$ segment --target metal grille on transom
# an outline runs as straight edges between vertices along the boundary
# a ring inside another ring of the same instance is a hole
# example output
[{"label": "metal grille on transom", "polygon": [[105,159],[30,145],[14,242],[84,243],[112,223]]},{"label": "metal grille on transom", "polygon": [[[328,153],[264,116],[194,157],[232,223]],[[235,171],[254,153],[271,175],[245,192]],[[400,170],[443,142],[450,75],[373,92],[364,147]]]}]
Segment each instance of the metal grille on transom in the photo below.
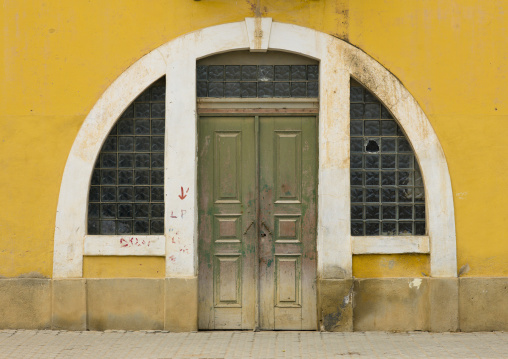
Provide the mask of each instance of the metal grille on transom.
[{"label": "metal grille on transom", "polygon": [[197,65],[197,97],[234,98],[285,98],[294,97],[299,98],[318,97],[318,87],[319,69],[318,65],[201,65]]},{"label": "metal grille on transom", "polygon": [[88,234],[164,234],[164,143],[165,121],[165,77],[153,84],[139,96],[134,101],[124,112],[109,134],[100,152],[93,171],[89,195],[88,212]]},{"label": "metal grille on transom", "polygon": [[425,196],[423,180],[420,169],[412,148],[403,131],[388,111],[372,93],[351,78],[350,97],[350,105],[351,193],[351,234],[356,236],[395,235],[426,235],[425,219]]}]

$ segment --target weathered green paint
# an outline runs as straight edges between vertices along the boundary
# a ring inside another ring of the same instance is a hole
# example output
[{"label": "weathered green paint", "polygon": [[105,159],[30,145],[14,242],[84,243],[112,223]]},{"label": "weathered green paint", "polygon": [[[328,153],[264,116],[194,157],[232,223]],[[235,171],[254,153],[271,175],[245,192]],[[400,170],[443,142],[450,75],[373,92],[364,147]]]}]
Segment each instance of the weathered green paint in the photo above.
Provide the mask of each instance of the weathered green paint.
[{"label": "weathered green paint", "polygon": [[[261,329],[316,329],[316,265],[315,261],[317,160],[316,117],[202,117],[199,121],[199,301],[199,329],[253,329],[259,316]],[[256,309],[257,303],[260,308],[259,315]]]}]

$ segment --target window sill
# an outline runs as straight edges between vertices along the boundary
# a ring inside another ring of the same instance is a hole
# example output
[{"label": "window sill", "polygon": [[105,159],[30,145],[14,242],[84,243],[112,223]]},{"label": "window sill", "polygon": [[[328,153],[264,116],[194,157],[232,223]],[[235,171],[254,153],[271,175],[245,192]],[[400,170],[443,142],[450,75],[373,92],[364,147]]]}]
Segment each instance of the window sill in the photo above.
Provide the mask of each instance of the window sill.
[{"label": "window sill", "polygon": [[351,239],[353,254],[388,254],[411,253],[430,253],[429,236],[352,236]]},{"label": "window sill", "polygon": [[107,256],[165,256],[165,235],[86,235],[84,242],[84,255]]}]

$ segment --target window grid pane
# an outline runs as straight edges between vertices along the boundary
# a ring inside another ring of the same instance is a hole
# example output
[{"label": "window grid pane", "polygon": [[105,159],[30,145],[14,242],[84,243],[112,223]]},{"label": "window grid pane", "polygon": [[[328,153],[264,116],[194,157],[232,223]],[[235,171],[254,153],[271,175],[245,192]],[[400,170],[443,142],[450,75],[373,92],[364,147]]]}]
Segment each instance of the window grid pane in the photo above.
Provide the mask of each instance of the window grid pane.
[{"label": "window grid pane", "polygon": [[425,193],[420,169],[411,146],[404,133],[388,111],[373,94],[359,84],[351,80],[350,95],[350,114],[351,188],[351,234],[355,236],[402,235],[426,235],[425,217]]},{"label": "window grid pane", "polygon": [[318,65],[199,65],[196,69],[197,86],[197,97],[228,98],[287,98],[291,97],[298,98],[309,98],[318,97],[318,83],[319,69]]},{"label": "window grid pane", "polygon": [[164,144],[165,122],[165,78],[153,84],[139,96],[134,101],[123,113],[107,137],[97,159],[92,175],[88,206],[88,223],[87,234],[92,235],[136,234],[155,235],[164,233]]}]

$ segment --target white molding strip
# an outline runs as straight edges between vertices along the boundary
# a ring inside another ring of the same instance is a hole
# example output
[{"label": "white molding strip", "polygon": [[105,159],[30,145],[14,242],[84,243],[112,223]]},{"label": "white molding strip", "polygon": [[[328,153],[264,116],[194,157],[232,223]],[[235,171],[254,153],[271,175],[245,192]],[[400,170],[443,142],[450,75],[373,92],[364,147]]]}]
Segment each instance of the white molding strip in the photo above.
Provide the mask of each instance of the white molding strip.
[{"label": "white molding strip", "polygon": [[391,254],[414,253],[419,253],[426,254],[430,252],[430,241],[428,236],[356,236],[351,238],[352,240],[352,250],[353,254]]},{"label": "white molding strip", "polygon": [[[57,209],[54,242],[53,278],[81,277],[86,244],[86,215],[90,178],[96,158],[107,135],[124,109],[146,88],[157,79],[166,75],[167,85],[166,99],[167,123],[166,127],[165,198],[166,207],[165,232],[166,276],[195,276],[197,272],[197,222],[196,119],[195,62],[200,58],[229,51],[252,49],[247,23],[243,21],[205,28],[179,37],[155,49],[132,65],[112,83],[87,116],[74,142],[64,170]],[[318,275],[323,278],[350,278],[352,274],[352,248],[350,232],[349,147],[349,76],[354,77],[376,95],[396,117],[413,145],[424,179],[427,207],[427,227],[431,259],[431,277],[457,277],[455,224],[452,187],[444,152],[428,119],[416,101],[399,80],[380,64],[361,50],[333,36],[311,29],[289,24],[273,22],[268,30],[269,19],[261,22],[262,40],[255,50],[264,50],[267,40],[267,50],[278,50],[310,57],[320,61],[319,144],[318,231],[317,241],[318,257]],[[110,253],[122,256],[121,248],[110,247]],[[187,195],[185,201],[178,198],[183,189]]]},{"label": "white molding strip", "polygon": [[136,235],[94,235],[92,236],[86,236],[84,240],[84,255],[107,256],[165,256],[165,236],[146,235],[142,236]]}]

